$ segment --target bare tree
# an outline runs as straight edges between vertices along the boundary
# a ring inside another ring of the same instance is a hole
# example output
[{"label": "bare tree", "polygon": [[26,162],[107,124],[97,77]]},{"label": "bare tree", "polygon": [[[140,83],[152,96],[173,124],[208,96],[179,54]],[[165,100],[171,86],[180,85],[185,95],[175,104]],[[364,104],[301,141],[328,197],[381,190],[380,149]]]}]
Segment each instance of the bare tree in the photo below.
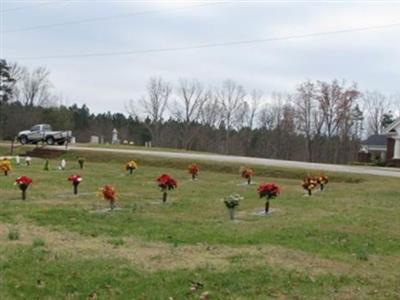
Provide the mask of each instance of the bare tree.
[{"label": "bare tree", "polygon": [[[168,101],[170,97],[172,90],[172,86],[167,82],[163,81],[161,77],[156,78],[154,77],[149,80],[147,87],[147,96],[142,97],[139,101],[139,103],[144,112],[147,116],[147,120],[145,120],[144,124],[149,131],[154,145],[158,145],[160,140],[161,130],[161,126],[163,121],[163,117],[167,107]],[[138,117],[138,111],[135,107],[134,103],[131,100],[128,108],[128,112],[131,116]]]},{"label": "bare tree", "polygon": [[44,106],[48,105],[51,98],[51,91],[52,85],[49,79],[50,72],[44,67],[39,67],[34,69],[30,72],[25,69],[21,70],[22,73],[21,78],[21,85],[19,86],[20,96],[20,101],[26,106],[33,107],[34,105],[39,106]]},{"label": "bare tree", "polygon": [[390,111],[390,105],[389,100],[386,96],[381,93],[377,91],[368,91],[363,94],[362,99],[363,107],[366,115],[365,117],[366,121],[367,131],[369,135],[374,134],[378,134],[382,133],[382,119],[384,114]]},{"label": "bare tree", "polygon": [[294,98],[297,122],[299,131],[305,136],[306,140],[306,147],[308,155],[308,161],[312,161],[313,157],[313,140],[316,133],[316,128],[315,123],[316,117],[316,113],[315,111],[317,106],[316,102],[315,93],[315,85],[310,81],[306,81],[300,85],[297,89],[297,93]]},{"label": "bare tree", "polygon": [[190,80],[180,79],[176,92],[178,99],[175,103],[174,108],[172,112],[177,120],[182,123],[180,135],[182,146],[186,149],[190,149],[193,140],[199,129],[199,124],[196,124],[199,120],[204,106],[208,100],[210,95],[197,80]]},{"label": "bare tree", "polygon": [[214,128],[218,127],[220,119],[220,106],[218,100],[215,95],[210,90],[208,93],[208,101],[205,102],[201,111],[200,118],[200,122],[204,125]]},{"label": "bare tree", "polygon": [[221,120],[223,123],[226,131],[225,138],[225,152],[228,153],[230,148],[230,137],[231,131],[237,123],[238,118],[238,114],[243,112],[244,101],[245,95],[245,91],[242,86],[237,84],[231,80],[227,80],[223,82],[223,83],[221,88],[217,90],[216,94],[219,104],[221,108]]}]

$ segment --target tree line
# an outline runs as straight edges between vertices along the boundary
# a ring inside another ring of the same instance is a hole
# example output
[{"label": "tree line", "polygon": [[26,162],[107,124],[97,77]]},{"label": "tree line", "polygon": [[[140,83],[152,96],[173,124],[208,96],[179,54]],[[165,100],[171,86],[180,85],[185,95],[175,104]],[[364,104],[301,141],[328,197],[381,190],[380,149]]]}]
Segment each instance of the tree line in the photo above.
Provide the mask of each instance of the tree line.
[{"label": "tree line", "polygon": [[338,80],[324,81],[306,81],[299,84],[294,93],[278,93],[266,94],[259,90],[247,90],[237,82],[228,79],[213,87],[208,87],[194,79],[181,79],[174,85],[159,77],[149,78],[147,86],[147,93],[139,99],[128,101],[125,113],[92,113],[87,106],[74,104],[70,106],[61,105],[50,79],[50,72],[41,66],[30,70],[16,63],[9,63],[0,59],[1,86],[0,95],[0,139],[13,139],[19,130],[28,128],[36,123],[48,123],[58,130],[72,130],[78,142],[88,142],[91,135],[104,136],[105,142],[110,142],[112,129],[116,127],[122,140],[134,141],[139,146],[150,140],[153,146],[212,152],[228,154],[320,162],[345,163],[355,160],[359,149],[360,141],[369,134],[380,134],[385,126],[398,117],[399,97],[385,95],[377,91],[361,91],[356,84]]}]

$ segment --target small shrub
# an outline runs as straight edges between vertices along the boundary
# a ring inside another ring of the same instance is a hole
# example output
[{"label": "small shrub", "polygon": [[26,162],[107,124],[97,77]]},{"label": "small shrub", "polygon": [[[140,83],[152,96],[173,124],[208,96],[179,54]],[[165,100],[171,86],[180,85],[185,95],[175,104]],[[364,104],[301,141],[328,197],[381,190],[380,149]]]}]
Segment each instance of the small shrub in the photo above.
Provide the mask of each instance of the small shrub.
[{"label": "small shrub", "polygon": [[33,240],[32,245],[35,249],[37,247],[41,247],[45,246],[46,243],[45,240],[44,240],[40,238],[36,238],[34,239]]},{"label": "small shrub", "polygon": [[17,229],[13,227],[11,227],[10,229],[9,227],[8,236],[8,240],[12,241],[17,240],[19,240],[19,233]]},{"label": "small shrub", "polygon": [[113,245],[116,246],[120,246],[124,245],[124,240],[121,238],[115,238],[108,241],[108,242]]},{"label": "small shrub", "polygon": [[359,260],[364,261],[368,261],[368,253],[366,249],[365,248],[361,248],[357,250],[356,254],[356,258]]}]

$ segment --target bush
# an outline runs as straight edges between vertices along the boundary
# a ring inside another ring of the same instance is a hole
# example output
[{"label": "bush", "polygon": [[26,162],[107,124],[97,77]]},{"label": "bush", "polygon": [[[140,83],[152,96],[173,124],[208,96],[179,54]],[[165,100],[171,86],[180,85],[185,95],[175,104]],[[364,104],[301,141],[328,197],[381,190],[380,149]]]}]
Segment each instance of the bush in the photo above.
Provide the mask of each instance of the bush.
[{"label": "bush", "polygon": [[17,229],[13,227],[10,227],[8,233],[8,240],[12,241],[19,240],[19,233]]}]

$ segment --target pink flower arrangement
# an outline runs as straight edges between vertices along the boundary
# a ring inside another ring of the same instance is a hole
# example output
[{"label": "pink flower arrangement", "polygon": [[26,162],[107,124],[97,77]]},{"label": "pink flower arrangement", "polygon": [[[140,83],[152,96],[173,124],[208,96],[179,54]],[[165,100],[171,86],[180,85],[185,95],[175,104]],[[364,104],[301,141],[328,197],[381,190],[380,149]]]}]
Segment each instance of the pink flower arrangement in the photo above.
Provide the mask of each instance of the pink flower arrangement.
[{"label": "pink flower arrangement", "polygon": [[82,177],[79,175],[72,175],[67,178],[68,181],[72,182],[74,189],[74,193],[75,195],[78,194],[78,187],[82,180]]}]

